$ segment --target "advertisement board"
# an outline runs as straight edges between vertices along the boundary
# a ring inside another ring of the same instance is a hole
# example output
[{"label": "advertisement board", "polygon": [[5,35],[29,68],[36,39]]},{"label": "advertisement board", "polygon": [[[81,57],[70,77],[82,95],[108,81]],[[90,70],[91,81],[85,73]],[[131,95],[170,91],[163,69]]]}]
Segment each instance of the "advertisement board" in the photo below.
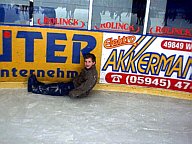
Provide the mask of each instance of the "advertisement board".
[{"label": "advertisement board", "polygon": [[95,54],[97,58],[97,66],[98,72],[100,67],[102,43],[102,33],[94,32],[76,31],[72,31],[60,29],[36,28],[24,27],[11,27],[1,26],[0,29],[0,82],[22,82],[26,81],[27,77],[34,72],[37,76],[39,80],[50,81],[68,81],[72,78],[77,75],[84,66],[84,62],[83,55],[90,52]]},{"label": "advertisement board", "polygon": [[138,86],[151,87],[174,90],[182,91],[187,92],[192,92],[192,44],[191,40],[187,40],[167,38],[162,37],[146,36],[138,35],[122,34],[108,33],[104,33],[103,38],[102,59],[101,64],[100,79],[100,83],[111,83],[129,85],[134,85]]}]

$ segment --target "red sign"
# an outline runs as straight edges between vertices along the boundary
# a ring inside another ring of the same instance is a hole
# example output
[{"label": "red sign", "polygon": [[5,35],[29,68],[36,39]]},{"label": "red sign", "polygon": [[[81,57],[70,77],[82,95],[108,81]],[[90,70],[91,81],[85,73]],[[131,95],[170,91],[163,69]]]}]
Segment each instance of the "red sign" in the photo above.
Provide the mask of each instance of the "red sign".
[{"label": "red sign", "polygon": [[161,46],[163,49],[176,50],[183,51],[187,51],[192,52],[192,42],[188,42],[178,41],[168,40],[164,40],[161,42]]},{"label": "red sign", "polygon": [[152,87],[168,89],[177,90],[179,91],[192,92],[192,81],[182,80],[175,79],[169,78],[159,77],[151,76],[141,75],[131,74],[117,73],[113,73],[111,72],[106,74],[105,79],[108,83],[126,84],[129,85],[137,85],[141,86]]},{"label": "red sign", "polygon": [[69,18],[71,19],[57,18],[52,18],[44,17],[44,19],[42,22],[39,18],[37,21],[40,26],[50,26],[50,25],[54,26],[58,26],[68,28],[66,27],[72,28],[70,27],[77,28],[83,28],[85,25],[86,24],[82,21],[78,21],[80,20]]},{"label": "red sign", "polygon": [[141,29],[139,26],[135,27],[137,26],[126,24],[128,23],[124,23],[116,22],[117,23],[113,22],[105,22],[107,23],[103,23],[98,26],[94,26],[95,29],[98,30],[105,30],[121,32],[126,32],[139,33]]},{"label": "red sign", "polygon": [[179,28],[165,27],[158,26],[154,27],[151,27],[150,30],[150,34],[155,34],[168,36],[170,35],[174,36],[172,35],[176,36],[187,37],[191,38],[192,36],[192,29]]}]

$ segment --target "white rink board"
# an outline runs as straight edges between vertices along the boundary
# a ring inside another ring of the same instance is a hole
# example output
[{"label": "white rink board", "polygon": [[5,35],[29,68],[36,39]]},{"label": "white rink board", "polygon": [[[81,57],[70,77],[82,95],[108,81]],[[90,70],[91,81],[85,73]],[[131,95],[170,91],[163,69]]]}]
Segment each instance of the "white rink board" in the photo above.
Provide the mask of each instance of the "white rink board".
[{"label": "white rink board", "polygon": [[192,91],[192,67],[190,66],[192,63],[192,44],[190,40],[186,40],[169,38],[149,36],[134,35],[126,34],[104,33],[103,42],[101,68],[100,83],[110,83],[123,84],[145,86],[161,88],[190,92]]}]

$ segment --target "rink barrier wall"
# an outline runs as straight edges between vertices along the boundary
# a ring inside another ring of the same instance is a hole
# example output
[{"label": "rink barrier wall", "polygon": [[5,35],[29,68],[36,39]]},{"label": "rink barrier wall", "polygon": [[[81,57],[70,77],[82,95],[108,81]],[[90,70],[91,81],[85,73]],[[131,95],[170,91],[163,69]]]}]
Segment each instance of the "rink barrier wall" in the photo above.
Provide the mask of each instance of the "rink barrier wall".
[{"label": "rink barrier wall", "polygon": [[101,58],[100,81],[98,82],[109,84],[109,83],[123,85],[134,85],[146,87],[150,87],[181,91],[188,92],[192,92],[192,59],[191,55],[192,51],[192,41],[190,40],[169,38],[165,37],[159,37],[153,36],[143,35],[112,33],[104,33],[103,36],[102,54]]},{"label": "rink barrier wall", "polygon": [[[107,91],[122,92],[132,93],[139,94],[145,94],[153,96],[160,96],[174,98],[188,100],[192,100],[192,94],[190,93],[178,91],[168,90],[156,88],[143,87],[139,86],[127,86],[115,84],[97,84],[94,88],[93,90]],[[22,82],[0,82],[0,88],[10,89],[11,88],[17,88],[15,89],[21,88],[27,91],[27,84]],[[129,94],[126,95],[129,96]]]},{"label": "rink barrier wall", "polygon": [[[56,29],[44,28],[9,26],[0,26],[0,38],[2,39],[0,42],[0,71],[1,75],[0,82],[0,88],[22,88],[26,87],[26,83],[28,76],[35,71],[39,80],[42,81],[54,82],[61,81],[68,81],[76,75],[82,68],[84,61],[82,55],[85,53],[91,52],[95,54],[97,58],[97,64],[96,66],[100,76],[98,80],[99,81],[95,89],[98,90],[103,90],[129,92],[168,96],[185,99],[192,99],[192,76],[191,69],[192,59],[191,55],[192,49],[192,44],[190,40],[151,36],[131,34],[109,33],[82,31],[74,30]],[[157,67],[159,72],[155,72]],[[175,47],[169,47],[170,45]]]},{"label": "rink barrier wall", "polygon": [[30,74],[35,73],[40,81],[48,81],[52,82],[61,81],[69,81],[79,73],[84,65],[84,60],[82,55],[89,52],[94,53],[97,59],[97,63],[96,67],[99,73],[101,59],[102,41],[102,33],[97,32],[93,32],[72,30],[61,29],[41,28],[30,27],[8,26],[0,26],[0,82],[25,82]]}]

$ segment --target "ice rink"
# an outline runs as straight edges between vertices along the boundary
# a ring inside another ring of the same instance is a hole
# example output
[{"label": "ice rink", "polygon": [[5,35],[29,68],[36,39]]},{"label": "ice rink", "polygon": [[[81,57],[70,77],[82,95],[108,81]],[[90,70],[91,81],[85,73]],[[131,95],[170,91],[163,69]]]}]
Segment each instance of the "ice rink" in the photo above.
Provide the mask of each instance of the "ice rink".
[{"label": "ice rink", "polygon": [[22,89],[0,89],[0,144],[192,144],[192,101],[156,96],[140,94],[99,91],[95,90],[91,92],[90,97],[79,99],[71,99],[68,97],[56,97],[27,93],[26,89],[20,88]]}]

